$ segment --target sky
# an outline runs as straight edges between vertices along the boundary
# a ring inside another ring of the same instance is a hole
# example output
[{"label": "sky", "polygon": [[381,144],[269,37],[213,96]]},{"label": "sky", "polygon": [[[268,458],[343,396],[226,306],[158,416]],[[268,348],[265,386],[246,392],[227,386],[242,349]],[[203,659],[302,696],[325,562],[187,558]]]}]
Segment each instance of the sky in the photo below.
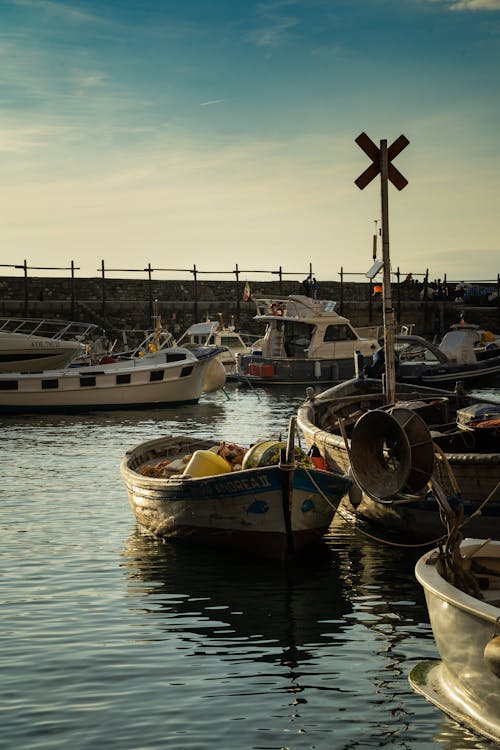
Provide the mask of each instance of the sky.
[{"label": "sky", "polygon": [[372,264],[373,236],[380,226],[380,182],[378,176],[362,192],[353,182],[371,163],[354,139],[364,131],[378,146],[383,138],[389,145],[403,133],[410,142],[393,163],[409,182],[401,192],[389,185],[389,245],[393,270],[456,280],[493,280],[500,270],[500,0],[217,0],[0,0],[0,253],[1,275],[20,275],[10,264],[61,270],[29,270],[29,275],[66,275],[73,260],[77,276],[99,276],[103,259],[109,277],[147,277],[143,270],[150,263],[154,278],[191,278],[194,265],[202,278],[223,278],[238,266],[242,279],[272,279],[271,271],[306,275],[310,267],[318,280],[339,280],[340,269],[361,281]]}]

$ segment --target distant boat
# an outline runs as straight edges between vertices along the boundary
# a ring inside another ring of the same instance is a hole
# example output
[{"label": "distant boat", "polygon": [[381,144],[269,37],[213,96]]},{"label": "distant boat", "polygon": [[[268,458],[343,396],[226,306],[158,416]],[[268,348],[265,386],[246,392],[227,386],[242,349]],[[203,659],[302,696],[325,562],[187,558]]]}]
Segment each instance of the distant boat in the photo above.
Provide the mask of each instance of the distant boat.
[{"label": "distant boat", "polygon": [[235,370],[239,356],[251,352],[251,346],[233,326],[226,327],[223,322],[212,320],[208,320],[203,322],[191,325],[178,340],[176,344],[190,348],[199,346],[214,347],[223,347],[226,349],[219,355],[222,363],[227,372],[232,372]]},{"label": "distant boat", "polygon": [[377,338],[365,338],[359,335],[348,319],[335,312],[336,302],[329,300],[318,300],[302,295],[291,295],[286,298],[276,299],[254,299],[258,311],[254,319],[266,326],[264,335],[253,347],[251,353],[239,355],[238,373],[230,378],[245,381],[270,385],[323,383],[328,384],[340,382],[354,375],[354,353],[358,351],[365,356],[371,356],[379,346]]},{"label": "distant boat", "polygon": [[33,372],[63,367],[70,363],[75,358],[84,354],[86,349],[85,343],[97,326],[90,324],[56,320],[0,317],[0,373],[7,372]]},{"label": "distant boat", "polygon": [[329,527],[339,501],[352,483],[343,473],[316,469],[311,460],[297,461],[290,434],[287,443],[265,441],[247,449],[237,445],[183,436],[165,437],[146,442],[127,452],[121,464],[121,471],[128,493],[132,509],[139,525],[153,535],[170,539],[179,539],[232,551],[238,554],[284,560],[304,550],[319,540]]},{"label": "distant boat", "polygon": [[454,719],[479,734],[500,744],[500,542],[487,539],[464,539],[456,552],[449,548],[428,552],[419,559],[415,571],[417,579],[423,587],[434,637],[440,660],[419,662],[411,671],[409,679],[412,688]]},{"label": "distant boat", "polygon": [[[395,336],[396,366],[396,382],[419,384],[430,387],[453,388],[458,380],[469,386],[487,385],[493,383],[500,375],[500,339],[486,341],[480,338],[480,330],[477,326],[456,324],[445,335],[438,347],[419,336],[411,335],[407,336],[399,335]],[[366,367],[366,372],[372,377],[380,377],[383,372],[385,355],[383,348],[374,353],[373,362]]]}]

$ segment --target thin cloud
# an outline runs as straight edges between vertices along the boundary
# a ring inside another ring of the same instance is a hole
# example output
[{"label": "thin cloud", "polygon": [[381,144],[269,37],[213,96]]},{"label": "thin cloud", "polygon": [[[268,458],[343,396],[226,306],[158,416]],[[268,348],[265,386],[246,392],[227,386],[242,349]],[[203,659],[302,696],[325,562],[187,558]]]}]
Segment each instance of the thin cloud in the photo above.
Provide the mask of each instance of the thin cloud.
[{"label": "thin cloud", "polygon": [[299,25],[300,21],[297,17],[285,14],[283,11],[290,6],[296,5],[294,1],[284,0],[279,2],[258,5],[258,11],[259,15],[262,20],[260,26],[252,31],[248,36],[249,40],[257,46],[277,48],[281,46],[289,40],[291,30]]},{"label": "thin cloud", "polygon": [[211,100],[200,103],[201,108],[202,107],[205,107],[220,104],[224,102],[224,100],[222,99],[218,99],[214,100]]},{"label": "thin cloud", "polygon": [[450,10],[455,11],[500,11],[500,0],[459,0],[450,6]]}]

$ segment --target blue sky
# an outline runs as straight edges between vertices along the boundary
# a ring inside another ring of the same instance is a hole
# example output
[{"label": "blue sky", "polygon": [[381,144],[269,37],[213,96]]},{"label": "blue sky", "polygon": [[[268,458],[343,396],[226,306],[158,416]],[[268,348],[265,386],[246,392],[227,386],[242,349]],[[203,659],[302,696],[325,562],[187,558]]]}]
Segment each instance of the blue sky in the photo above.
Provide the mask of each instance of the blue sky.
[{"label": "blue sky", "polygon": [[[500,270],[500,0],[279,0],[271,2],[132,0],[2,0],[0,7],[0,225],[1,263],[65,267],[73,260],[84,276],[96,276],[103,258],[108,268],[193,268],[218,271],[264,269],[306,272],[310,262],[318,279],[338,279],[339,270],[361,274],[371,266],[372,236],[380,214],[380,187],[377,179],[361,192],[353,181],[370,163],[354,141],[363,130],[377,143],[405,134],[411,142],[394,163],[410,182],[402,192],[390,187],[390,244],[393,268],[452,279],[494,279]],[[156,273],[160,277],[189,274]]]}]

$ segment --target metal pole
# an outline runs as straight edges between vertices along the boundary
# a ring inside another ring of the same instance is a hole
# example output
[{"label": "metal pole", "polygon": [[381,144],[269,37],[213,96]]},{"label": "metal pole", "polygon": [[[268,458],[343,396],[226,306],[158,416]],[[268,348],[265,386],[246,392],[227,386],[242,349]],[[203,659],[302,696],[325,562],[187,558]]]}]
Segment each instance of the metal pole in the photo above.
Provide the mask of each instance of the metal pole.
[{"label": "metal pole", "polygon": [[388,163],[387,140],[383,139],[380,143],[381,204],[382,222],[382,249],[383,271],[383,315],[385,358],[385,395],[387,404],[395,402],[395,366],[394,355],[395,335],[394,312],[392,305],[391,280],[390,253],[388,207]]}]

